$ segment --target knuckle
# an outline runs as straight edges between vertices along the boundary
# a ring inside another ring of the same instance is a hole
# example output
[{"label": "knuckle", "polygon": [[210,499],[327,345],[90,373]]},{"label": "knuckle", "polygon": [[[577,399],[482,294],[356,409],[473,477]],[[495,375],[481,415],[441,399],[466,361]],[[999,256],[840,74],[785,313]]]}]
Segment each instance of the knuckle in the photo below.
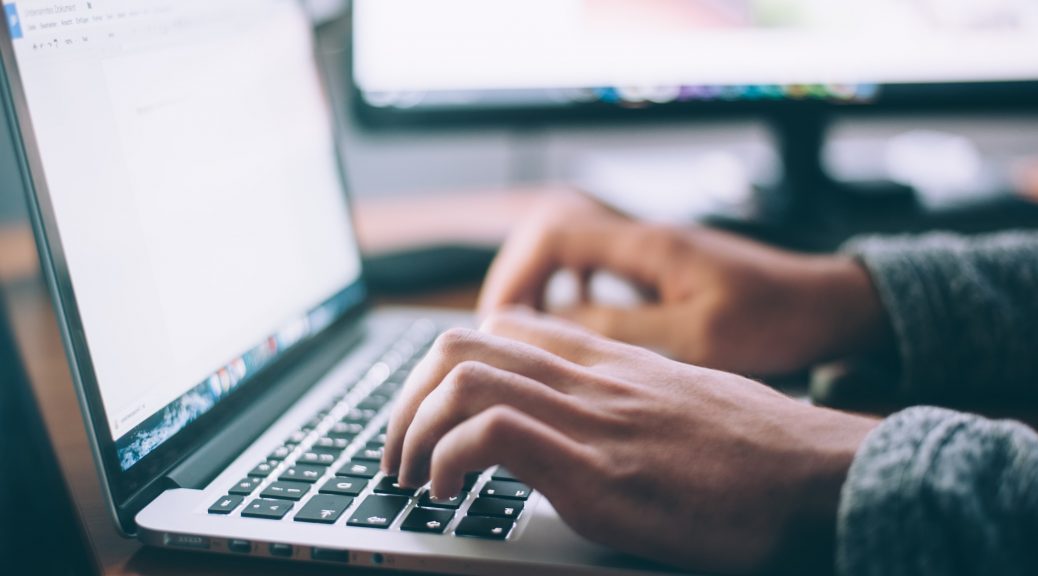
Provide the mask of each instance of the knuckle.
[{"label": "knuckle", "polygon": [[552,215],[538,220],[532,229],[529,239],[530,244],[535,253],[541,253],[550,252],[553,247],[557,245],[560,236],[563,228],[563,221],[556,215]]},{"label": "knuckle", "polygon": [[685,239],[673,229],[667,227],[659,226],[654,230],[655,236],[653,240],[658,253],[665,255],[668,260],[672,260],[683,253],[687,246]]},{"label": "knuckle", "polygon": [[464,354],[477,339],[478,337],[473,330],[462,328],[451,328],[440,335],[436,340],[432,349],[434,356],[442,360],[451,360],[459,357]]},{"label": "knuckle", "polygon": [[476,393],[486,380],[485,375],[488,367],[476,361],[464,361],[453,368],[448,375],[443,385],[451,404],[456,404]]},{"label": "knuckle", "polygon": [[484,321],[481,327],[481,331],[492,334],[498,334],[506,330],[516,322],[515,312],[507,310],[498,310],[489,314]]},{"label": "knuckle", "polygon": [[502,405],[497,405],[487,409],[484,413],[482,425],[480,433],[482,442],[486,445],[501,445],[507,442],[514,432],[517,424],[517,413],[512,409]]}]

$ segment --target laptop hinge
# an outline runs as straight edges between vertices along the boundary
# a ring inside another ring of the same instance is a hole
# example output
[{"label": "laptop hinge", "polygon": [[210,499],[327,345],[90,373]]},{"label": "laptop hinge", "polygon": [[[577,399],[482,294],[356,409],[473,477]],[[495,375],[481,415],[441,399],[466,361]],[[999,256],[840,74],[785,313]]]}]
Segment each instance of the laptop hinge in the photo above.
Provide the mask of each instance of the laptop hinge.
[{"label": "laptop hinge", "polygon": [[218,432],[213,435],[171,470],[165,477],[172,487],[202,489],[218,475],[292,405],[341,360],[363,338],[365,322],[361,319],[346,323],[343,327],[329,330],[311,350],[282,372],[271,375],[276,382],[272,385],[270,391],[257,399],[225,423]]}]

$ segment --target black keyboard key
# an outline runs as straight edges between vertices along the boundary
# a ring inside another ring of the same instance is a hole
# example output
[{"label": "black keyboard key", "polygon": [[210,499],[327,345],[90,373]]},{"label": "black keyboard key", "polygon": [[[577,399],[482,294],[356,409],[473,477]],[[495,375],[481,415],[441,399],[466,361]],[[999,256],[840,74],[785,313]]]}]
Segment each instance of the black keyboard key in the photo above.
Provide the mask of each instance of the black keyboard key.
[{"label": "black keyboard key", "polygon": [[413,497],[418,489],[401,487],[397,482],[397,478],[394,476],[387,476],[382,478],[378,484],[374,487],[373,491],[378,494],[383,494]]},{"label": "black keyboard key", "polygon": [[284,499],[297,501],[304,497],[310,490],[310,485],[305,483],[295,482],[279,481],[271,484],[264,489],[260,495],[263,498],[278,499]]},{"label": "black keyboard key", "polygon": [[278,461],[282,461],[290,455],[295,446],[285,445],[274,450],[267,458],[269,460]]},{"label": "black keyboard key", "polygon": [[309,448],[309,452],[320,453],[327,453],[337,457],[343,452],[343,448],[338,448],[334,446],[319,446],[315,444]]},{"label": "black keyboard key", "polygon": [[242,503],[245,498],[242,496],[231,495],[222,497],[207,510],[211,514],[218,514],[225,515],[230,513]]},{"label": "black keyboard key", "polygon": [[338,455],[334,453],[310,451],[301,455],[297,461],[297,463],[320,466],[329,466],[335,462],[338,458]]},{"label": "black keyboard key", "polygon": [[354,424],[366,425],[377,413],[373,410],[365,410],[353,409],[342,418],[341,423]]},{"label": "black keyboard key", "polygon": [[317,494],[294,516],[294,521],[328,524],[334,523],[353,502],[353,498],[341,496],[322,494]]},{"label": "black keyboard key", "polygon": [[414,508],[401,525],[401,529],[405,531],[432,533],[443,533],[453,518],[454,512],[449,510],[439,510],[418,508]]},{"label": "black keyboard key", "polygon": [[456,536],[472,537],[502,540],[506,538],[514,526],[514,522],[504,519],[483,517],[467,516],[460,521],[455,531]]},{"label": "black keyboard key", "polygon": [[275,469],[278,464],[276,461],[268,461],[259,464],[248,473],[248,476],[263,478],[267,476]]},{"label": "black keyboard key", "polygon": [[346,496],[356,496],[360,494],[368,484],[367,480],[356,478],[348,478],[339,477],[331,479],[322,485],[318,492],[325,494],[332,494]]},{"label": "black keyboard key", "polygon": [[326,436],[317,440],[311,449],[316,450],[320,450],[327,451],[336,450],[340,452],[350,445],[351,439],[337,438]]},{"label": "black keyboard key", "polygon": [[433,508],[440,508],[453,510],[457,510],[465,500],[467,496],[465,492],[447,499],[439,500],[433,499],[429,491],[425,490],[421,495],[418,505],[422,507]]},{"label": "black keyboard key", "polygon": [[524,507],[524,503],[520,501],[488,497],[480,497],[474,501],[468,510],[468,515],[473,516],[478,516],[504,518],[515,520],[520,514]]},{"label": "black keyboard key", "polygon": [[373,478],[379,472],[379,463],[367,461],[349,461],[336,472],[336,476],[345,476],[369,479]]},{"label": "black keyboard key", "polygon": [[512,472],[505,468],[498,466],[492,474],[492,480],[517,481],[521,481]]},{"label": "black keyboard key", "polygon": [[463,491],[470,492],[480,478],[482,473],[481,471],[474,471],[466,474],[464,478]]},{"label": "black keyboard key", "polygon": [[317,482],[324,474],[326,469],[320,466],[298,464],[289,468],[279,476],[279,480],[283,480],[313,483]]},{"label": "black keyboard key", "polygon": [[368,460],[376,462],[380,462],[382,458],[384,450],[380,447],[375,448],[369,447],[364,447],[353,456],[353,459]]},{"label": "black keyboard key", "polygon": [[351,440],[365,429],[363,424],[356,423],[336,422],[329,430],[327,434],[328,436],[338,438],[343,438]]},{"label": "black keyboard key", "polygon": [[519,482],[505,481],[490,481],[485,484],[481,492],[481,496],[487,496],[519,500],[525,500],[529,498],[531,491],[529,487]]},{"label": "black keyboard key", "polygon": [[372,394],[357,405],[357,409],[362,411],[367,410],[376,411],[380,410],[389,402],[390,397],[379,394]]},{"label": "black keyboard key", "polygon": [[294,506],[293,502],[281,500],[274,500],[256,499],[249,503],[241,513],[243,517],[253,518],[274,519],[281,519]]},{"label": "black keyboard key", "polygon": [[389,527],[409,502],[408,497],[396,496],[385,496],[373,495],[366,498],[353,514],[347,523],[350,526],[377,528],[384,529]]},{"label": "black keyboard key", "polygon": [[256,477],[245,477],[227,491],[233,495],[249,495],[257,488],[262,481],[262,478]]}]

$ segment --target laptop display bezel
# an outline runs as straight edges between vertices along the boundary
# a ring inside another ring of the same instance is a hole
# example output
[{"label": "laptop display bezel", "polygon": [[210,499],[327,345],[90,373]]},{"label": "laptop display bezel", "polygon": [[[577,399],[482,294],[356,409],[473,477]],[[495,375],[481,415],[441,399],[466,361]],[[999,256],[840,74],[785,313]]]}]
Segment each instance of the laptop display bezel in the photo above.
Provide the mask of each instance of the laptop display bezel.
[{"label": "laptop display bezel", "polygon": [[[13,40],[7,26],[0,26],[0,95],[7,120],[31,223],[36,241],[42,271],[50,293],[71,373],[85,421],[87,434],[111,512],[122,532],[129,535],[133,533],[133,516],[166,486],[163,481],[168,471],[204,442],[209,435],[238,411],[277,383],[276,375],[288,364],[297,362],[313,348],[322,335],[356,320],[371,305],[362,264],[356,281],[345,289],[357,290],[360,295],[357,304],[344,311],[334,323],[289,350],[201,417],[177,433],[127,470],[121,469],[114,439],[109,426],[77,303],[23,86],[14,52]],[[336,110],[318,48],[314,41],[314,64],[320,73],[323,91],[331,108],[339,177],[352,220],[356,218],[348,189],[342,151],[341,114]]]}]

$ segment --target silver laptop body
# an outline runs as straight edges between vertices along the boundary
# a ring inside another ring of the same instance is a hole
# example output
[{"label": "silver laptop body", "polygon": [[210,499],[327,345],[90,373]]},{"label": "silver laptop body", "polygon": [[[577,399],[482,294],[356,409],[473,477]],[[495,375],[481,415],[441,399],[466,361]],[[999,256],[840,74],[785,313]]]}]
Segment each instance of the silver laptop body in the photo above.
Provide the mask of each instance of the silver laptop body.
[{"label": "silver laptop body", "polygon": [[[410,369],[442,328],[472,323],[467,314],[428,310],[377,310],[369,307],[343,180],[331,105],[318,73],[309,21],[294,0],[71,0],[63,3],[3,0],[6,23],[0,31],[3,102],[13,133],[42,262],[52,295],[107,502],[119,531],[152,546],[295,561],[448,573],[657,573],[665,570],[619,555],[580,538],[562,522],[548,502],[500,469],[468,477],[469,493],[442,508],[382,481],[376,465],[388,407]],[[493,510],[475,501],[487,497]]]}]

